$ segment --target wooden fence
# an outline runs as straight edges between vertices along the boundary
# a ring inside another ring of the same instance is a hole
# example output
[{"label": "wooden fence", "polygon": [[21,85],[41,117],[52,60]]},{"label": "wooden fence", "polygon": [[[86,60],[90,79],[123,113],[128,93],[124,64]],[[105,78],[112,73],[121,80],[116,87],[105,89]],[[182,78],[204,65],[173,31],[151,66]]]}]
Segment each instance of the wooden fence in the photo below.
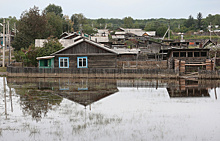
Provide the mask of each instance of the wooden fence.
[{"label": "wooden fence", "polygon": [[220,70],[216,70],[212,71],[208,70],[198,70],[198,75],[200,79],[220,79]]},{"label": "wooden fence", "polygon": [[43,68],[23,67],[8,67],[7,69],[7,73],[8,77],[58,77],[75,77],[79,78],[83,77],[92,78],[177,78],[178,74],[173,71],[175,70],[161,69],[124,69],[112,68],[108,69],[96,68],[73,69],[69,68],[65,69],[66,68],[59,69],[61,68]]}]

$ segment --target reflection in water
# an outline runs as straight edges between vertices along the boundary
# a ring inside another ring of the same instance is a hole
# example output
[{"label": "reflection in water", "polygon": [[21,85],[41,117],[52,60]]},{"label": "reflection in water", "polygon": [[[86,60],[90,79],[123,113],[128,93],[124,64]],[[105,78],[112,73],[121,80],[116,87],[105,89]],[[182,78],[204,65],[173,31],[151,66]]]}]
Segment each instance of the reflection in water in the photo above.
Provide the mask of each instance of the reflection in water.
[{"label": "reflection in water", "polygon": [[175,85],[172,84],[167,87],[167,90],[171,98],[172,97],[210,97],[208,90],[208,89],[212,88],[208,86],[206,87],[205,87],[199,83],[201,82],[197,80],[191,80],[183,79],[179,79],[181,80],[177,81]]},{"label": "reflection in water", "polygon": [[[22,81],[18,79],[13,79],[8,78],[7,80],[10,92],[11,94],[11,88],[14,88],[17,95],[18,94],[20,97],[20,104],[23,110],[23,113],[26,114],[31,115],[34,120],[38,121],[44,116],[46,116],[47,112],[52,109],[53,104],[54,105],[58,105],[61,103],[62,99],[61,97],[55,95],[51,95],[51,92],[49,91],[43,91],[39,90],[39,87],[40,83],[35,81],[35,82],[26,81]],[[13,113],[13,108],[12,111]]]},{"label": "reflection in water", "polygon": [[9,88],[15,88],[16,93],[20,95],[21,103],[20,101],[21,106],[24,111],[24,113],[32,115],[32,117],[38,121],[43,117],[41,116],[46,116],[47,112],[51,109],[53,105],[59,105],[63,98],[73,101],[82,105],[86,107],[86,106],[90,105],[91,110],[91,104],[99,100],[111,95],[118,91],[116,83],[116,80],[91,79],[36,79],[31,79],[11,78],[7,78]]},{"label": "reflection in water", "polygon": [[[7,84],[5,90],[2,86],[2,94],[0,97],[3,101],[0,105],[0,116],[7,116],[7,120],[0,120],[0,140],[11,140],[15,139],[20,140],[183,140],[220,140],[219,134],[220,128],[215,125],[219,125],[219,100],[213,100],[213,97],[217,98],[219,89],[214,88],[219,87],[220,81],[214,81],[208,80],[204,81],[198,80],[145,80],[147,79],[139,80],[89,79],[33,79],[7,78]],[[188,98],[175,98],[171,100],[174,97],[190,97]],[[91,107],[93,106],[91,111],[87,106]],[[210,122],[204,122],[209,118]],[[3,114],[5,109],[7,114]],[[14,107],[11,107],[12,103]]]}]

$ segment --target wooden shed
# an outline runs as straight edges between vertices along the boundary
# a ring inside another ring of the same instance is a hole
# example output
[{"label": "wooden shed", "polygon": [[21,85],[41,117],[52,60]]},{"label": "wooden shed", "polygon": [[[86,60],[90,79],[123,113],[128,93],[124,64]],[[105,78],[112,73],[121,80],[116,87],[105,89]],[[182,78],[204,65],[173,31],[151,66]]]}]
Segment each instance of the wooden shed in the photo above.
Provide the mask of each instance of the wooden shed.
[{"label": "wooden shed", "polygon": [[54,56],[54,67],[57,68],[113,68],[117,67],[117,52],[106,47],[102,45],[87,39],[83,38],[75,42],[71,45],[52,54],[50,55]]},{"label": "wooden shed", "polygon": [[[169,49],[168,52],[167,59],[168,63],[168,67],[171,69],[180,70],[181,73],[181,69],[182,67],[182,72],[189,71],[197,71],[198,69],[199,68],[209,70],[212,68],[208,68],[208,66],[206,62],[210,60],[209,57],[209,49],[194,48],[192,49],[187,48],[183,49]],[[211,60],[210,63],[212,63]]]}]

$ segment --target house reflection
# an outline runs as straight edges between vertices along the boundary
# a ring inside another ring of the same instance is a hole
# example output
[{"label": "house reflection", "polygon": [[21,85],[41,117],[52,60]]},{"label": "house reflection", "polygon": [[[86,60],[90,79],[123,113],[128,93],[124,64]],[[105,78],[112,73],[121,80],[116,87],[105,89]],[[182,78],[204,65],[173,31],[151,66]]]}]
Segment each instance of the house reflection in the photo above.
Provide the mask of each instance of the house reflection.
[{"label": "house reflection", "polygon": [[87,106],[106,97],[111,95],[118,91],[116,83],[116,80],[98,79],[69,79],[68,83],[64,83],[68,80],[59,79],[59,88],[67,88],[64,90],[65,89],[60,89],[56,92],[55,93],[60,96],[64,98],[66,98],[70,100],[80,104],[86,107]]},{"label": "house reflection", "polygon": [[38,78],[34,79],[26,78],[8,78],[8,83],[14,85],[14,89],[16,87],[26,86],[23,84],[28,84],[28,88],[31,89],[36,89],[36,90],[41,92],[45,92],[62,97],[62,98],[66,98],[70,100],[85,106],[89,105],[97,101],[113,94],[118,91],[117,84],[117,80],[113,79],[84,79],[64,78]]},{"label": "house reflection", "polygon": [[199,80],[187,79],[179,79],[181,80],[177,80],[172,83],[169,83],[167,89],[168,92],[170,97],[172,98],[179,97],[210,97],[208,89],[212,88],[211,87],[211,85],[205,85],[201,83],[200,82]]}]

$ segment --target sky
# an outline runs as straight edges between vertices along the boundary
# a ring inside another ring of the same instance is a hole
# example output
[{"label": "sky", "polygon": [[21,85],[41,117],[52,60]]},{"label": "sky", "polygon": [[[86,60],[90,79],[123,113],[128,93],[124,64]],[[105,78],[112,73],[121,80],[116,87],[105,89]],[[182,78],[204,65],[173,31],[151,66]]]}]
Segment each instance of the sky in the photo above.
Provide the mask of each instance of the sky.
[{"label": "sky", "polygon": [[28,10],[36,5],[41,10],[45,9],[49,4],[54,4],[62,7],[63,14],[70,16],[76,13],[82,13],[85,17],[90,19],[107,18],[117,18],[121,19],[129,16],[135,19],[142,19],[161,18],[165,18],[170,19],[174,18],[178,19],[183,18],[188,18],[191,14],[195,18],[200,11],[204,18],[210,14],[214,15],[216,14],[220,14],[220,10],[219,6],[220,4],[220,0],[0,0],[0,18],[6,18],[10,16],[15,17],[19,20],[23,11]]}]

